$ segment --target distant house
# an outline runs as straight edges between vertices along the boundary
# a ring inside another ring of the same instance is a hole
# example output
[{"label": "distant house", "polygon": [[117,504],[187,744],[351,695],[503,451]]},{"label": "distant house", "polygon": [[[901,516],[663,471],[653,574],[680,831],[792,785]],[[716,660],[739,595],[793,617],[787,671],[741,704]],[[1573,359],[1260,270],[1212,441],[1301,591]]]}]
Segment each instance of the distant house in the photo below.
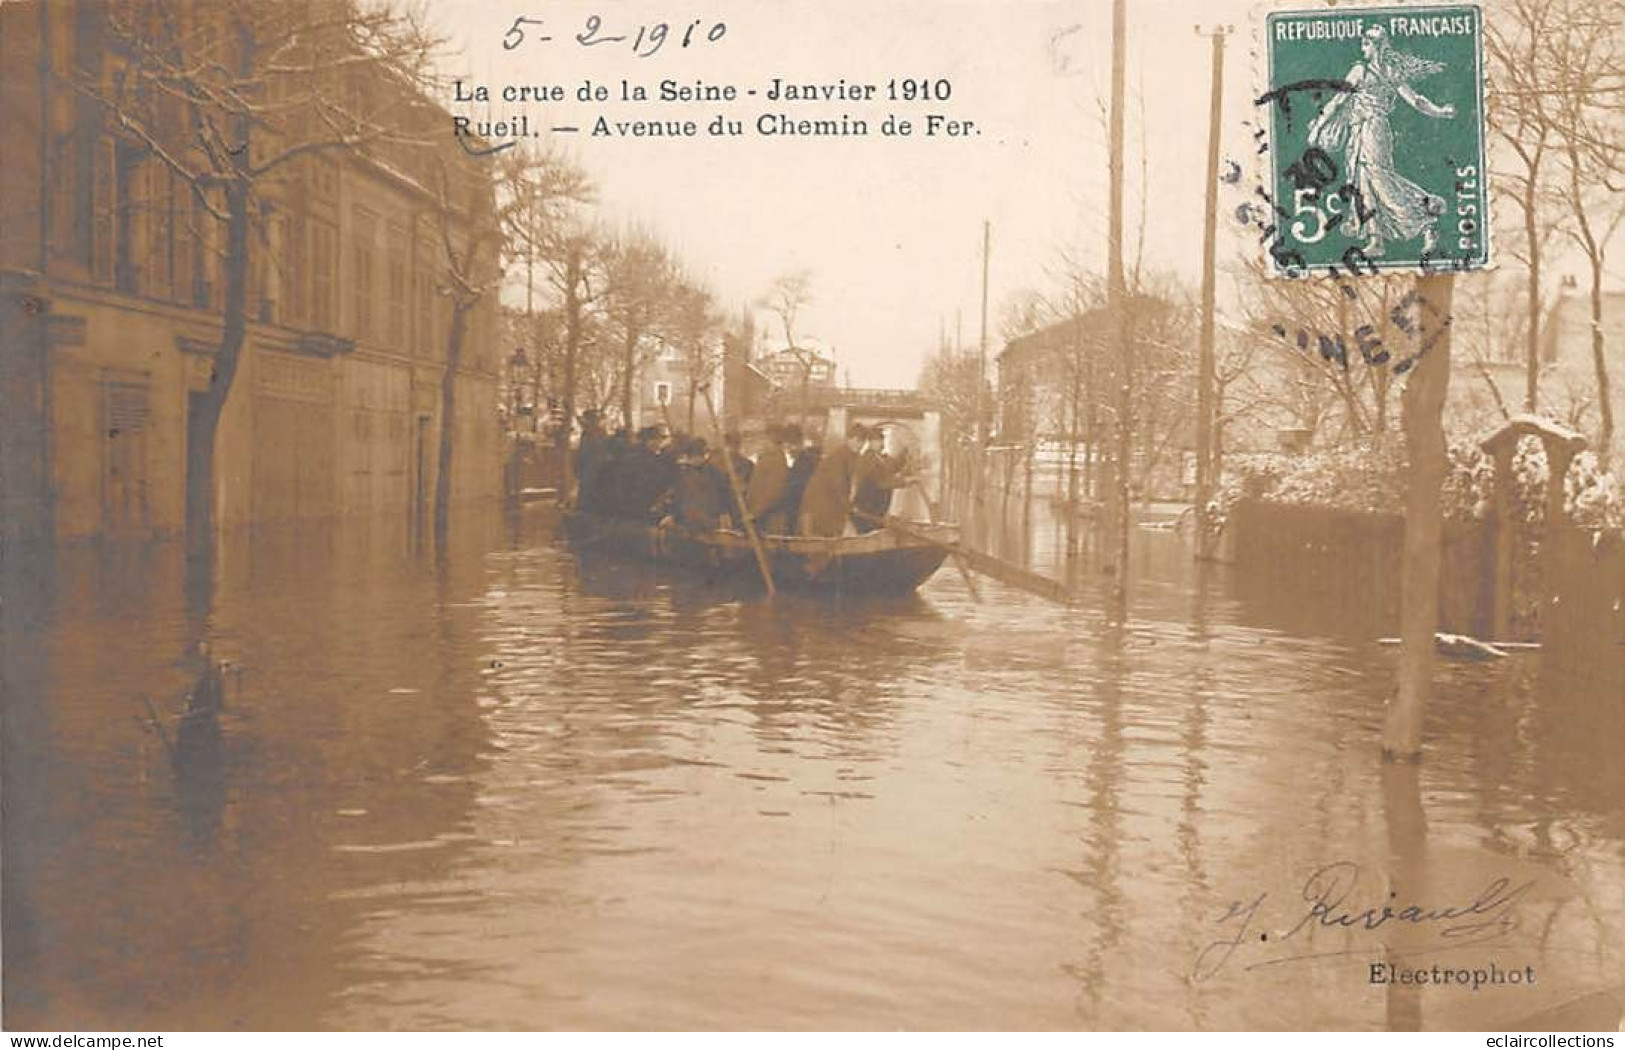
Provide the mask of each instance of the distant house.
[{"label": "distant house", "polygon": [[804,385],[814,388],[835,386],[836,368],[832,355],[815,346],[782,349],[759,357],[753,364],[775,385],[784,390],[798,390]]},{"label": "distant house", "polygon": [[[1592,346],[1591,298],[1568,278],[1546,316],[1542,329],[1538,392],[1540,413],[1580,430],[1591,441],[1597,441],[1601,424],[1597,375]],[[1503,418],[1502,411],[1516,413],[1524,410],[1527,375],[1526,348],[1520,335],[1502,332],[1487,338],[1476,354],[1466,347],[1456,352],[1450,399],[1452,430],[1471,433],[1493,429]],[[1602,298],[1602,331],[1615,434],[1615,456],[1625,450],[1625,292],[1605,292]]]},{"label": "distant house", "polygon": [[[1085,459],[1107,452],[1116,405],[1116,362],[1111,351],[1116,336],[1109,312],[1097,307],[1010,341],[998,356],[997,440],[1005,445],[1082,446]],[[1129,301],[1137,319],[1134,363],[1135,414],[1140,430],[1133,466],[1136,483],[1149,491],[1176,493],[1183,483],[1183,462],[1194,445],[1194,417],[1189,395],[1189,351],[1177,342],[1189,334],[1172,326],[1173,305],[1147,295]]]},{"label": "distant house", "polygon": [[997,358],[998,376],[997,432],[1006,440],[1019,442],[1033,438],[1049,440],[1084,431],[1087,412],[1085,374],[1088,365],[1082,350],[1087,340],[1099,339],[1097,319],[1081,316],[1051,325],[1009,342]]},{"label": "distant house", "polygon": [[[687,363],[675,347],[665,347],[640,373],[634,391],[633,413],[636,427],[670,424],[677,429],[687,430],[689,383]],[[706,422],[703,399],[696,397],[696,419],[702,424]]]},{"label": "distant house", "polygon": [[726,412],[731,424],[737,427],[745,420],[762,418],[768,410],[769,402],[775,390],[774,382],[754,363],[742,360],[737,367],[729,369],[725,383],[725,394]]}]

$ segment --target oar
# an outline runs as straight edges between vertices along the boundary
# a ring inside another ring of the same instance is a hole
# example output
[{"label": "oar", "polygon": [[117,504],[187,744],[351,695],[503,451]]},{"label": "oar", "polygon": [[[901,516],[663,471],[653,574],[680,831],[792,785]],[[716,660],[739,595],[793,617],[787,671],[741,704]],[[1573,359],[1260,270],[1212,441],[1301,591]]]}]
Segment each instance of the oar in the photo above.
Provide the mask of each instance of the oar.
[{"label": "oar", "polygon": [[707,383],[698,388],[703,395],[712,424],[714,435],[729,485],[739,510],[742,524],[755,556],[765,586],[770,599],[777,594],[770,566],[746,499],[736,474],[729,449],[714,407]]},{"label": "oar", "polygon": [[918,478],[914,478],[911,483],[918,492],[927,509],[929,519],[934,523],[938,520],[938,512],[936,503],[932,500],[923,482]]},{"label": "oar", "polygon": [[1060,582],[963,545],[942,540],[891,517],[880,517],[856,510],[854,515],[880,525],[902,536],[937,547],[964,561],[965,565],[991,577],[1044,598],[1064,604],[1073,604],[1077,597],[1070,589]]},{"label": "oar", "polygon": [[[979,604],[981,600],[979,590],[963,559],[959,555],[955,554],[952,559],[974,602]],[[936,523],[938,519],[937,509],[923,483],[917,478],[912,481],[912,486],[917,490],[925,505],[931,522]]]}]

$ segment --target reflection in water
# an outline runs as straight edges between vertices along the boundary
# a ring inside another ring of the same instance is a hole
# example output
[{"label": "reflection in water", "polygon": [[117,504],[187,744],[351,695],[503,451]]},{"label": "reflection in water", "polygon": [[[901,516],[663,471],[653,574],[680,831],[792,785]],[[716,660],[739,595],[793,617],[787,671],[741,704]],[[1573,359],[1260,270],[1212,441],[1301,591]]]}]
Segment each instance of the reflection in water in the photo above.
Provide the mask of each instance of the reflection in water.
[{"label": "reflection in water", "polygon": [[[1412,762],[1385,761],[1380,772],[1388,852],[1387,865],[1390,885],[1404,890],[1409,901],[1426,879],[1425,848],[1427,831],[1421,796],[1419,764]],[[1423,1031],[1422,986],[1390,982],[1385,985],[1386,1028],[1390,1031]],[[1409,965],[1409,954],[1398,940],[1403,932],[1396,926],[1385,943],[1384,959],[1393,967],[1403,968]]]},{"label": "reflection in water", "polygon": [[[749,594],[560,547],[546,512],[462,520],[442,557],[382,523],[269,531],[226,543],[208,603],[186,592],[178,554],[165,546],[83,548],[4,565],[6,1022],[54,1028],[1060,1027],[1450,1027],[1504,1024],[1617,990],[1625,906],[1625,847],[1615,698],[1575,697],[1531,662],[1443,668],[1422,767],[1382,767],[1374,747],[1393,659],[1343,616],[1321,621],[1212,568],[1196,578],[1175,535],[1138,533],[1128,616],[1114,616],[1043,502],[1013,502],[974,537],[1007,558],[1077,582],[1085,601],[1067,610],[986,581],[978,604],[951,570],[905,600],[840,604]],[[1342,858],[1442,895],[1477,890],[1476,874],[1514,863],[1544,879],[1536,936],[1515,950],[1542,974],[1539,988],[1468,995],[1372,987],[1366,967],[1404,946],[1316,933],[1321,962],[1261,966],[1268,944],[1250,943],[1212,980],[1192,980],[1194,959],[1232,900],[1262,895],[1287,910],[1313,868]]]}]

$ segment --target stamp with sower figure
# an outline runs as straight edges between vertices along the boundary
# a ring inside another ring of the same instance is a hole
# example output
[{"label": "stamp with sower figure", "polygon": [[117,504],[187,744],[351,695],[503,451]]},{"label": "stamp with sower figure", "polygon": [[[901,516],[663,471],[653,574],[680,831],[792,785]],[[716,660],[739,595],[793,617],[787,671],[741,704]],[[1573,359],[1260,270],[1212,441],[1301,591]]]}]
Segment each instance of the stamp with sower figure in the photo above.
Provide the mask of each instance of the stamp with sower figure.
[{"label": "stamp with sower figure", "polygon": [[1405,269],[1431,271],[1484,269],[1491,262],[1482,55],[1483,17],[1476,4],[1398,7],[1344,7],[1269,13],[1264,20],[1267,88],[1258,100],[1269,133],[1269,187],[1260,191],[1271,212],[1265,235],[1272,275],[1356,274]]}]

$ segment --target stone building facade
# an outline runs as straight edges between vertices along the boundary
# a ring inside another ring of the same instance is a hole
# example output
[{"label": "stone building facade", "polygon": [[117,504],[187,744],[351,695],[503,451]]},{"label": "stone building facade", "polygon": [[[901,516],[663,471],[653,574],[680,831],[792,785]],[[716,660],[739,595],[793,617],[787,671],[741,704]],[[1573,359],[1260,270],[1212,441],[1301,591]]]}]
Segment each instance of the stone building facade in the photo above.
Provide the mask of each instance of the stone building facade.
[{"label": "stone building facade", "polygon": [[[194,401],[209,384],[222,327],[222,232],[182,179],[111,127],[64,73],[100,62],[85,14],[117,0],[62,0],[0,5],[0,296],[0,512],[6,534],[72,540],[106,535],[179,533],[184,525],[186,450]],[[451,308],[444,294],[442,225],[412,156],[318,152],[305,157],[260,201],[250,275],[248,335],[216,443],[217,520],[222,527],[341,515],[390,514],[421,522],[433,498]],[[502,471],[493,301],[473,311],[456,382],[453,501],[498,497]],[[469,208],[489,199],[488,167],[468,166]]]}]

